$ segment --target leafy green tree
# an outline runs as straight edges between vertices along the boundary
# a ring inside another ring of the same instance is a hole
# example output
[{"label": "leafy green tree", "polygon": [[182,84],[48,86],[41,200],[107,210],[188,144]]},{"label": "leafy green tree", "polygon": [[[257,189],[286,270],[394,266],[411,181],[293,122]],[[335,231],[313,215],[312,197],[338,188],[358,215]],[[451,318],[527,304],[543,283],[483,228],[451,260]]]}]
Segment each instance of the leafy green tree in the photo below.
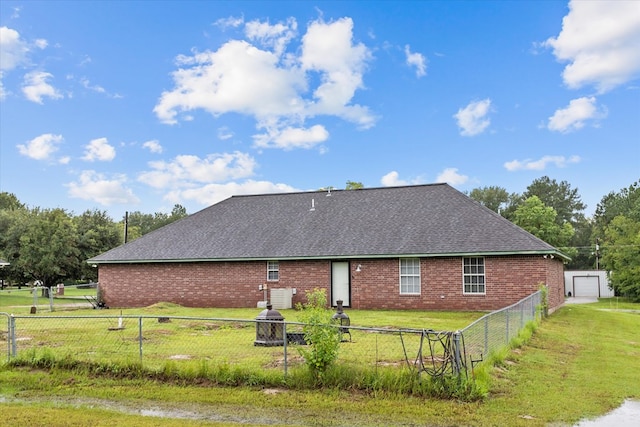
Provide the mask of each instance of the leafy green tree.
[{"label": "leafy green tree", "polygon": [[2,256],[10,265],[6,266],[1,270],[2,278],[14,283],[20,287],[30,280],[16,262],[20,255],[20,238],[24,233],[28,221],[29,211],[24,209],[0,209],[0,252]]},{"label": "leafy green tree", "polygon": [[640,302],[640,221],[624,216],[615,216],[606,228],[602,248],[604,265],[610,272],[610,282],[617,294],[631,298],[633,301]]},{"label": "leafy green tree", "polygon": [[128,216],[128,239],[129,241],[169,224],[186,216],[187,216],[186,208],[179,204],[175,204],[170,214],[159,212],[153,214],[145,214],[139,211],[132,212]]},{"label": "leafy green tree", "polygon": [[364,186],[361,182],[357,182],[348,180],[346,183],[346,185],[345,189],[348,190],[360,189],[364,188]]},{"label": "leafy green tree", "polygon": [[67,212],[62,209],[56,209],[46,210],[34,209],[14,224],[10,233],[12,246],[11,250],[15,251],[13,262],[21,270],[23,275],[31,280],[40,280],[45,287],[50,287],[66,279],[74,278],[74,274],[78,271],[79,255],[76,238],[77,234],[76,226]]},{"label": "leafy green tree", "polygon": [[556,222],[560,227],[569,222],[576,232],[566,246],[572,247],[572,259],[566,267],[573,269],[589,269],[595,266],[595,257],[591,248],[594,242],[593,235],[593,222],[587,219],[584,214],[585,205],[582,201],[577,189],[572,189],[570,184],[566,181],[558,182],[554,179],[544,176],[533,181],[527,188],[523,195],[525,199],[536,195],[547,206],[552,208],[557,212]]},{"label": "leafy green tree", "polygon": [[473,189],[470,193],[469,197],[495,212],[504,216],[505,212],[507,212],[515,210],[514,204],[520,203],[520,196],[515,193],[508,193],[507,190],[502,187],[496,186],[485,186],[485,187]]},{"label": "leafy green tree", "polygon": [[632,185],[617,192],[611,192],[602,198],[596,209],[594,217],[595,225],[595,236],[601,239],[602,264],[602,268],[609,271],[612,285],[618,294],[628,296],[635,300],[640,302],[640,181],[636,181]]},{"label": "leafy green tree", "polygon": [[575,233],[570,243],[571,246],[575,248],[575,255],[573,255],[571,260],[567,263],[566,268],[570,270],[587,270],[596,268],[595,242],[594,229],[594,220],[587,218],[583,218],[574,224]]},{"label": "leafy green tree", "polygon": [[545,176],[533,181],[527,188],[523,195],[525,200],[533,196],[537,196],[541,200],[543,204],[554,209],[557,212],[556,219],[557,224],[562,225],[567,222],[574,226],[580,220],[584,218],[583,210],[587,207],[581,200],[577,189],[572,189],[570,184],[566,180],[559,183],[554,179]]},{"label": "leafy green tree", "polygon": [[574,229],[568,221],[559,226],[556,219],[557,214],[553,208],[545,205],[537,196],[530,196],[522,205],[515,210],[513,222],[517,225],[531,233],[551,245],[557,247],[570,256],[576,251],[571,250],[567,246],[574,233]]},{"label": "leafy green tree", "polygon": [[18,198],[12,193],[4,192],[0,192],[0,210],[13,210],[26,209],[26,206],[18,200]]},{"label": "leafy green tree", "polygon": [[118,225],[109,217],[105,211],[91,210],[87,210],[83,214],[73,218],[76,228],[77,247],[79,252],[79,260],[78,269],[75,273],[75,278],[95,281],[97,278],[97,270],[89,265],[84,261],[100,254],[121,244],[123,240],[123,236]]},{"label": "leafy green tree", "polygon": [[599,235],[603,235],[606,228],[616,216],[624,216],[636,221],[640,221],[640,181],[637,181],[627,188],[624,188],[618,192],[611,192],[602,198],[595,211],[594,217],[596,232]]}]

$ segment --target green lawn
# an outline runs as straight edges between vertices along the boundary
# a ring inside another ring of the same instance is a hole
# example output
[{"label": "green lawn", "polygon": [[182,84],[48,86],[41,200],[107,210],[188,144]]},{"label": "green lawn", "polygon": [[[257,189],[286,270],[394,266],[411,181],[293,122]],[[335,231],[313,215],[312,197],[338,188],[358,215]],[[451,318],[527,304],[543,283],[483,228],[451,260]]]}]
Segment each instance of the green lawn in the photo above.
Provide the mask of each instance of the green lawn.
[{"label": "green lawn", "polygon": [[[248,387],[213,387],[206,384],[167,384],[142,379],[130,380],[85,375],[74,371],[19,368],[0,368],[0,425],[28,424],[36,426],[87,425],[191,426],[204,425],[375,426],[379,425],[400,426],[503,426],[543,426],[551,424],[573,424],[584,417],[593,417],[606,413],[628,398],[640,399],[640,338],[640,304],[625,303],[624,308],[614,311],[607,300],[594,304],[565,306],[543,321],[527,344],[514,350],[492,372],[493,379],[489,396],[482,402],[466,403],[382,394],[374,395],[347,390],[296,391],[277,388],[267,389]],[[151,413],[172,414],[173,419],[140,416],[141,407]]]}]

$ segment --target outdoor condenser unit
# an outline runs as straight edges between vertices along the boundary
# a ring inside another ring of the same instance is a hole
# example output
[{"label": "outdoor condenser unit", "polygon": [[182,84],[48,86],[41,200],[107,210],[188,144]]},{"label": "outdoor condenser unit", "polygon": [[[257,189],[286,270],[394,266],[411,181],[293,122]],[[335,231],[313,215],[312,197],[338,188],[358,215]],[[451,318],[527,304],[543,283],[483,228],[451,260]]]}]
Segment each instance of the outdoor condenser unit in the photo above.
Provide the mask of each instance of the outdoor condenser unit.
[{"label": "outdoor condenser unit", "polygon": [[270,302],[274,309],[288,309],[292,308],[293,288],[273,288],[270,290],[271,294]]}]

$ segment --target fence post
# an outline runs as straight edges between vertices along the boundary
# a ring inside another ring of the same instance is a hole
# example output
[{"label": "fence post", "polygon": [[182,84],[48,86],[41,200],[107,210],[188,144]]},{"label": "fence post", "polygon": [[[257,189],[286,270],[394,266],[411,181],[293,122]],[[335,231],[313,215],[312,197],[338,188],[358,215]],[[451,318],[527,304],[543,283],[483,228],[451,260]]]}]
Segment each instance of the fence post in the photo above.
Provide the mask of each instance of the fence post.
[{"label": "fence post", "polygon": [[510,340],[509,337],[510,337],[509,324],[509,309],[507,309],[505,310],[506,322],[506,344],[508,344]]},{"label": "fence post", "polygon": [[283,333],[284,341],[283,345],[284,373],[284,378],[286,381],[287,375],[287,371],[288,367],[287,362],[288,362],[287,357],[287,346],[288,342],[286,322],[283,322]]},{"label": "fence post", "polygon": [[484,354],[487,355],[489,354],[489,316],[485,316],[484,325]]},{"label": "fence post", "polygon": [[17,353],[17,342],[15,330],[15,318],[12,313],[9,319],[9,340],[11,348],[11,350],[9,358],[14,357],[16,357]]},{"label": "fence post", "polygon": [[460,341],[461,333],[459,330],[453,333],[453,344],[454,358],[453,369],[455,375],[459,375],[461,370],[461,356]]},{"label": "fence post", "polygon": [[143,340],[142,321],[142,317],[139,317],[138,327],[139,331],[139,352],[140,362],[142,365],[143,359]]}]

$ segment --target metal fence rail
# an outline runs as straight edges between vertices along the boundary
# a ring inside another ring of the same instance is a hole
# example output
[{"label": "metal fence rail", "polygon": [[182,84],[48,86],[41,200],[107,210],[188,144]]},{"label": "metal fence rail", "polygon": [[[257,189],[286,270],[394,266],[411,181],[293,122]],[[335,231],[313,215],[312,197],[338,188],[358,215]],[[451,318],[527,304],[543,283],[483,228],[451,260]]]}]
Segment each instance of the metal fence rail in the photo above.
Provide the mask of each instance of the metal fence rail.
[{"label": "metal fence rail", "polygon": [[511,340],[517,336],[527,323],[539,319],[541,315],[539,308],[542,302],[542,292],[539,291],[512,305],[485,315],[460,331],[464,337],[466,365],[470,367],[484,359],[493,352],[507,346]]},{"label": "metal fence rail", "polygon": [[[304,360],[293,341],[286,339],[279,345],[267,346],[255,345],[258,329],[265,320],[255,320],[147,315],[99,315],[89,316],[53,315],[11,315],[0,312],[0,320],[5,319],[6,330],[0,329],[0,347],[6,339],[7,360],[43,351],[49,352],[58,358],[69,357],[78,361],[119,363],[138,362],[151,369],[161,369],[169,363],[177,369],[198,369],[204,366],[225,366],[239,369],[269,371],[286,375],[289,368],[304,365]],[[338,363],[362,368],[385,369],[408,369],[433,376],[464,371],[493,351],[509,343],[528,322],[536,318],[536,308],[542,300],[539,292],[514,305],[486,315],[462,330],[454,332],[410,329],[370,328],[350,326],[340,346]],[[266,321],[281,328],[284,337],[296,335],[300,338],[303,324],[283,321]]]}]

